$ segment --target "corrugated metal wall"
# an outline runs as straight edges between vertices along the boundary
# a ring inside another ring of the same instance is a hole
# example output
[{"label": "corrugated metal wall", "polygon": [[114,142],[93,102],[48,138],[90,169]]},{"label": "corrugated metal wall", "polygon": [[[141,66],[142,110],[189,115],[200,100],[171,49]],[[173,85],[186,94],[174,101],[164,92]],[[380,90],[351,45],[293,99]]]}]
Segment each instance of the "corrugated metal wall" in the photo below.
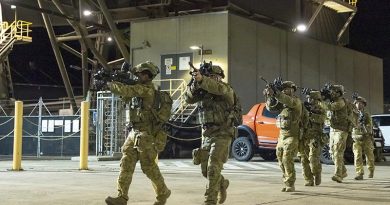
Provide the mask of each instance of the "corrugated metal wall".
[{"label": "corrugated metal wall", "polygon": [[342,47],[328,44],[305,37],[301,35],[278,29],[231,14],[229,16],[229,70],[230,76],[229,81],[237,90],[243,102],[245,111],[248,111],[251,106],[256,103],[264,100],[262,93],[264,85],[259,76],[263,76],[268,79],[271,80],[280,75],[284,79],[292,80],[300,86],[318,89],[327,81],[343,84],[346,88],[348,98],[350,98],[353,91],[357,91],[369,100],[369,106],[372,113],[383,113],[383,89],[382,60],[378,58]]}]

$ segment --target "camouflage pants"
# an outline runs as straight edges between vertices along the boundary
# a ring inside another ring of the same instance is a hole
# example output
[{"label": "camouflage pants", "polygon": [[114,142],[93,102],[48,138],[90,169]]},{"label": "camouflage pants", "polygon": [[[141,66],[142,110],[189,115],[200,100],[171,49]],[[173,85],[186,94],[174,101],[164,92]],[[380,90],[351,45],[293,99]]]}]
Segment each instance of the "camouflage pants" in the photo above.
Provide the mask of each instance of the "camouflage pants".
[{"label": "camouflage pants", "polygon": [[303,176],[306,181],[312,181],[314,180],[313,176],[321,175],[322,169],[322,165],[320,161],[320,156],[322,148],[320,141],[317,136],[317,138],[305,139],[304,141],[304,145],[300,151],[301,160],[302,168],[303,168],[302,172]]},{"label": "camouflage pants", "polygon": [[221,172],[223,168],[223,165],[227,160],[229,156],[229,152],[232,136],[223,136],[211,137],[203,136],[201,150],[208,152],[208,156],[204,157],[201,161],[201,170],[204,177],[208,179],[208,183],[206,188],[205,197],[205,204],[216,204],[217,202],[218,192],[221,186],[221,182],[225,179]]},{"label": "camouflage pants", "polygon": [[[132,181],[132,178],[136,164],[139,159],[141,167],[143,172],[151,181],[155,192],[157,196],[156,199],[158,200],[169,191],[165,183],[162,175],[157,164],[157,159],[158,153],[155,148],[153,143],[154,137],[150,135],[145,132],[138,133],[130,132],[122,148],[122,153],[123,155],[120,162],[120,172],[117,183],[118,187],[118,195],[128,200],[129,199],[128,195],[129,187]],[[135,144],[139,144],[140,148],[138,149],[134,147]],[[138,138],[144,141],[140,142],[136,142]]]},{"label": "camouflage pants", "polygon": [[342,179],[345,176],[347,171],[344,162],[344,154],[346,147],[346,143],[348,135],[348,133],[344,131],[334,129],[330,129],[330,138],[329,142],[330,152],[335,165],[335,168],[334,175]]},{"label": "camouflage pants", "polygon": [[283,181],[286,187],[293,187],[295,183],[296,179],[296,173],[294,165],[294,160],[293,158],[297,155],[298,149],[298,137],[288,137],[284,139],[283,140],[284,136],[279,136],[279,137],[276,150],[277,159],[283,175]]},{"label": "camouflage pants", "polygon": [[365,153],[366,159],[367,169],[371,172],[373,172],[375,168],[374,161],[375,163],[375,158],[373,152],[374,148],[373,143],[371,137],[367,136],[369,137],[365,137],[362,141],[354,141],[353,146],[354,160],[355,170],[357,175],[362,175],[364,174],[363,161],[363,152]]}]

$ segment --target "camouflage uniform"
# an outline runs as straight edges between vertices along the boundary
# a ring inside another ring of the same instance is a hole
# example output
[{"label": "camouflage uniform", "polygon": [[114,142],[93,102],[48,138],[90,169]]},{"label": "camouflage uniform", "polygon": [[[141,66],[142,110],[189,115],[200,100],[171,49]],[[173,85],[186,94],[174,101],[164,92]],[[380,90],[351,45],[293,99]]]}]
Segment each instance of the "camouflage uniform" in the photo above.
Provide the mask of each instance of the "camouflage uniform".
[{"label": "camouflage uniform", "polygon": [[[155,93],[156,91],[152,82],[149,81],[141,84],[131,85],[125,85],[120,83],[114,82],[110,84],[110,90],[114,93],[120,95],[125,99],[131,99],[130,114],[130,120],[132,128],[122,148],[122,157],[120,163],[120,172],[117,183],[118,187],[118,197],[108,197],[105,202],[110,205],[123,205],[127,204],[129,188],[137,161],[139,160],[143,172],[152,182],[153,187],[156,194],[156,200],[155,205],[160,205],[165,204],[167,199],[172,192],[167,188],[156,161],[158,153],[161,149],[161,143],[155,138],[161,138],[161,124],[153,114],[154,110]],[[158,72],[158,67],[149,62],[145,62],[132,69],[133,73],[141,72],[146,69],[151,72],[154,78]]]},{"label": "camouflage uniform", "polygon": [[374,164],[375,158],[373,152],[374,148],[373,143],[373,139],[372,130],[373,126],[371,116],[369,112],[364,109],[367,103],[365,99],[359,96],[355,101],[354,104],[361,103],[365,105],[355,114],[354,126],[352,134],[352,137],[354,141],[353,144],[354,162],[356,174],[355,180],[362,180],[364,172],[362,154],[363,156],[363,151],[366,156],[366,161],[367,167],[369,171],[369,178],[373,177],[375,167]]},{"label": "camouflage uniform", "polygon": [[[301,100],[297,97],[293,95],[287,95],[282,92],[277,91],[277,92],[270,96],[265,96],[268,97],[275,98],[278,103],[274,105],[267,105],[267,109],[272,110],[276,109],[271,107],[281,107],[280,114],[278,115],[276,124],[279,129],[280,127],[280,132],[276,149],[276,153],[279,165],[281,169],[283,176],[283,181],[285,185],[282,189],[282,191],[290,192],[295,191],[296,172],[294,166],[294,158],[297,154],[298,150],[298,146],[300,131],[300,120],[302,113],[302,104]],[[294,83],[290,81],[286,81],[282,83],[283,89],[288,88],[293,88],[296,92],[296,87]],[[267,102],[273,102],[271,101],[267,99]]]},{"label": "camouflage uniform", "polygon": [[319,185],[321,182],[321,178],[322,166],[320,160],[320,156],[322,148],[324,144],[323,128],[326,116],[325,110],[320,103],[321,101],[321,93],[318,91],[311,91],[307,97],[310,101],[305,102],[305,108],[308,112],[308,122],[304,129],[303,138],[303,145],[300,151],[301,157],[301,162],[303,169],[303,176],[306,181],[305,186],[313,186],[314,184]]},{"label": "camouflage uniform", "polygon": [[347,171],[344,162],[344,152],[346,148],[346,143],[350,126],[350,122],[348,114],[348,110],[346,100],[342,97],[344,93],[344,89],[342,85],[334,85],[331,87],[332,97],[331,102],[324,102],[323,104],[327,110],[331,111],[330,120],[330,138],[329,142],[330,152],[335,165],[334,175],[331,180],[341,183],[343,179],[347,176]]},{"label": "camouflage uniform", "polygon": [[[203,127],[201,148],[193,150],[194,164],[200,164],[201,166],[202,175],[208,179],[205,195],[205,205],[215,205],[217,202],[222,203],[226,200],[226,190],[229,182],[221,173],[224,164],[228,160],[231,141],[234,135],[234,129],[232,125],[232,121],[226,117],[229,115],[228,111],[234,104],[234,92],[230,85],[220,81],[218,81],[206,76],[202,76],[202,80],[200,82],[196,82],[192,88],[187,90],[186,97],[186,102],[191,104],[198,103],[199,117]],[[223,70],[218,66],[213,66],[211,74],[217,74],[223,76]]]}]

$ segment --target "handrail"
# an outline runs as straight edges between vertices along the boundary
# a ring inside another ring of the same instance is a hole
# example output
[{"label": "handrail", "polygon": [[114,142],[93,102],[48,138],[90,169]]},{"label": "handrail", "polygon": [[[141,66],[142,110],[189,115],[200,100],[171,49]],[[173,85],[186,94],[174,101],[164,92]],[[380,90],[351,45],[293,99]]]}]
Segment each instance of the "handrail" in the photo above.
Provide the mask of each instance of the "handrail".
[{"label": "handrail", "polygon": [[357,1],[359,0],[349,0],[349,4],[353,6],[356,6],[357,5]]},{"label": "handrail", "polygon": [[[169,92],[172,98],[173,98],[174,104],[172,108],[173,113],[172,114],[173,120],[181,119],[184,118],[184,112],[189,106],[190,105],[185,102],[185,94],[187,91],[187,85],[184,79],[165,79],[163,80],[154,80],[153,82],[157,83],[160,82],[160,83],[165,82],[169,82],[169,87],[170,88],[162,90]],[[176,86],[178,87],[173,87],[173,83],[180,84]]]},{"label": "handrail", "polygon": [[2,22],[1,25],[0,30],[1,28],[0,37],[0,44],[4,42],[5,41],[10,40],[14,38],[16,38],[16,40],[31,42],[32,38],[29,34],[33,31],[29,28],[32,24],[33,23],[21,20],[13,21],[9,26],[8,22]]}]

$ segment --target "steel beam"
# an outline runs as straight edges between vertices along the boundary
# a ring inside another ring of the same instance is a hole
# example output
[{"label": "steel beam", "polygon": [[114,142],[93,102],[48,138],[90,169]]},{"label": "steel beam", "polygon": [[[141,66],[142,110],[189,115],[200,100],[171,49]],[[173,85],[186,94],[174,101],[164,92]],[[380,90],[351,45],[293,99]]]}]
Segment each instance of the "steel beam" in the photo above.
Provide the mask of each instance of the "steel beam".
[{"label": "steel beam", "polygon": [[[71,102],[72,108],[75,113],[78,109],[77,105],[75,101],[74,95],[70,81],[65,67],[64,61],[60,52],[58,44],[56,41],[56,37],[49,17],[48,14],[41,12],[45,26],[47,30],[48,34],[57,62],[66,90],[68,96]],[[38,0],[38,4],[41,9],[43,8],[43,0]]]},{"label": "steel beam", "polygon": [[[91,39],[87,38],[84,37],[88,35],[88,32],[85,26],[81,25],[80,22],[73,21],[67,20],[68,22],[75,30],[77,34],[78,35],[82,36],[83,40],[85,43],[88,49],[92,52],[94,56],[103,67],[111,69],[110,68],[110,67],[107,63],[107,62],[99,52],[97,51],[92,42]],[[62,13],[66,13],[65,9],[62,6],[60,1],[58,0],[52,0],[55,5],[60,11]]]},{"label": "steel beam", "polygon": [[113,36],[118,48],[120,51],[122,55],[127,62],[129,61],[129,52],[125,45],[122,35],[117,28],[111,15],[109,12],[104,0],[97,0],[97,1],[104,16],[112,32]]},{"label": "steel beam", "polygon": [[307,29],[308,31],[310,27],[313,23],[316,18],[323,7],[325,2],[325,0],[321,0],[321,2],[319,2],[319,5],[309,21],[307,25],[306,31]]},{"label": "steel beam", "polygon": [[[79,40],[83,38],[83,36],[79,35],[73,35],[71,36],[57,37],[57,40],[58,42],[69,41]],[[94,34],[90,34],[84,37],[85,38],[94,38],[102,36],[108,36],[108,34],[106,33],[96,33]]]},{"label": "steel beam", "polygon": [[[65,50],[76,56],[80,58],[82,57],[81,52],[79,52],[71,47],[63,43],[59,43],[59,46]],[[95,63],[95,61],[89,58],[88,57],[87,61],[89,64],[94,65]]]}]

